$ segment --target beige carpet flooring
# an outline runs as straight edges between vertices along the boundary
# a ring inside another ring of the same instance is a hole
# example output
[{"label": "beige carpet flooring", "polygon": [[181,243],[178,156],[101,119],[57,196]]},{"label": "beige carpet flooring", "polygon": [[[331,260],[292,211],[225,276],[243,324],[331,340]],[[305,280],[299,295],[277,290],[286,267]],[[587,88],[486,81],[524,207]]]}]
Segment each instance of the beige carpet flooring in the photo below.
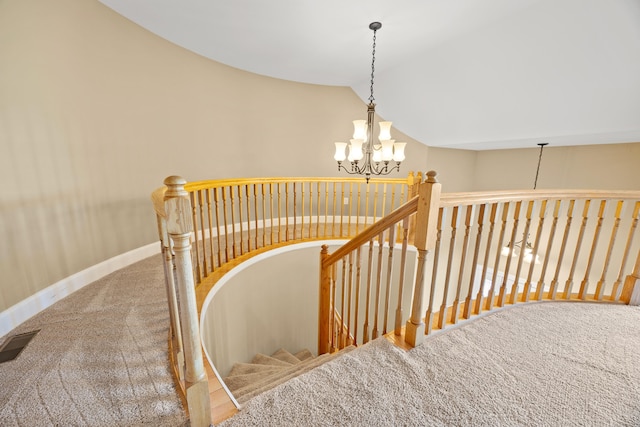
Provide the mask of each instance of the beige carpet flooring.
[{"label": "beige carpet flooring", "polygon": [[427,343],[408,352],[396,348],[385,339],[378,339],[250,400],[239,414],[223,423],[224,427],[255,426],[640,426],[640,307],[571,303],[544,303],[516,307],[496,313],[445,333],[433,336]]},{"label": "beige carpet flooring", "polygon": [[169,370],[167,354],[168,315],[161,257],[157,255],[113,273],[83,288],[37,315],[6,336],[0,339],[0,343],[15,333],[41,329],[16,360],[0,364],[0,426],[185,426],[186,418]]}]

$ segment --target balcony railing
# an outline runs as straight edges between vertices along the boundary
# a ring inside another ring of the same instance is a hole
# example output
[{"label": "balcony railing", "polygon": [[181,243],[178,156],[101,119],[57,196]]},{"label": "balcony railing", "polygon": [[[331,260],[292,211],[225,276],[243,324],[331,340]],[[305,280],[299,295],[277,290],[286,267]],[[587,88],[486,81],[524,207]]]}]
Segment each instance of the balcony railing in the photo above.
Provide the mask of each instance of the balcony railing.
[{"label": "balcony railing", "polygon": [[[423,183],[421,174],[407,179],[372,180],[369,184],[358,178],[269,178],[205,181],[186,184],[180,177],[168,177],[164,187],[152,193],[164,261],[171,325],[169,345],[175,375],[193,426],[209,425],[220,408],[212,401],[213,394],[228,394],[213,368],[204,363],[198,327],[200,309],[205,298],[220,277],[233,266],[257,254],[285,245],[313,240],[352,239],[332,254],[322,248],[321,267],[318,352],[330,352],[351,344],[358,345],[388,333],[407,346],[417,345],[429,334],[475,316],[510,305],[531,301],[570,300],[639,304],[640,300],[640,243],[636,237],[640,206],[640,191],[524,191],[442,194],[434,172]],[[233,407],[233,397],[225,405]]]}]

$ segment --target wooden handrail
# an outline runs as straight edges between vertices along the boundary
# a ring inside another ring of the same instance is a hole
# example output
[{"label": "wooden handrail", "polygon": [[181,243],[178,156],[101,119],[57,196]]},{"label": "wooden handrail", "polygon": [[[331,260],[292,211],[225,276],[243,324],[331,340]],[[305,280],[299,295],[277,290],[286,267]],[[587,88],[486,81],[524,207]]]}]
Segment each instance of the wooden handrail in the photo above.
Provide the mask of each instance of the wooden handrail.
[{"label": "wooden handrail", "polygon": [[403,205],[395,210],[387,216],[368,227],[355,237],[334,252],[322,261],[322,266],[326,266],[331,265],[358,248],[378,236],[381,232],[417,211],[418,197],[414,197]]},{"label": "wooden handrail", "polygon": [[[198,190],[210,188],[218,188],[228,186],[233,186],[251,184],[279,183],[294,182],[320,183],[335,182],[356,183],[360,184],[364,183],[363,178],[349,177],[340,178],[332,177],[257,177],[255,178],[239,178],[212,180],[195,181],[186,184],[185,188],[188,192],[192,192]],[[377,178],[371,178],[368,184],[384,183],[403,184],[407,184],[407,179]]]},{"label": "wooden handrail", "polygon": [[505,190],[503,191],[465,192],[451,193],[443,193],[440,199],[439,207],[443,207],[464,206],[476,204],[486,204],[517,201],[523,201],[553,199],[573,199],[577,200],[590,199],[635,199],[640,198],[640,191],[628,190],[617,190],[613,191],[595,190]]}]

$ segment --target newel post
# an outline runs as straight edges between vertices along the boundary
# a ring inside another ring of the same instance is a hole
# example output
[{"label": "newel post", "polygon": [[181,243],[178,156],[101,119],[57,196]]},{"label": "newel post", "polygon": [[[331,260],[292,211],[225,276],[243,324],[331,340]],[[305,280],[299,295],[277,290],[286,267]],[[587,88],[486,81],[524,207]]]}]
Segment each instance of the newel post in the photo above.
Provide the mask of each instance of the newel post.
[{"label": "newel post", "polygon": [[418,251],[418,260],[413,295],[411,316],[406,325],[405,336],[405,342],[414,347],[425,340],[425,325],[422,319],[424,300],[426,290],[424,281],[427,256],[429,251],[435,248],[437,233],[437,224],[441,187],[436,178],[437,172],[429,171],[425,182],[419,185],[418,194],[419,198],[416,216],[415,236],[414,243]]},{"label": "newel post", "polygon": [[167,231],[173,243],[180,311],[180,322],[182,326],[183,347],[185,362],[185,384],[186,396],[191,426],[211,426],[211,414],[207,375],[204,368],[197,311],[193,270],[191,255],[191,235],[193,228],[190,201],[184,186],[186,182],[183,178],[176,176],[170,176],[163,181],[167,188],[164,198],[166,217]]},{"label": "newel post", "polygon": [[178,375],[180,380],[184,381],[184,356],[183,349],[182,332],[180,323],[174,274],[173,267],[173,256],[171,250],[170,243],[165,216],[157,215],[158,229],[161,246],[161,253],[163,257],[163,262],[170,318],[171,330],[171,338],[172,350],[175,355],[175,364],[178,370]]},{"label": "newel post", "polygon": [[636,306],[640,305],[640,252],[639,250],[637,257],[634,268],[632,274],[628,275],[625,280],[623,289],[621,297],[621,300],[629,305],[633,305]]},{"label": "newel post", "polygon": [[331,279],[330,272],[331,266],[324,266],[324,260],[329,257],[328,249],[328,245],[323,245],[321,250],[320,259],[319,301],[318,344],[318,355],[328,353],[330,350],[331,324]]}]

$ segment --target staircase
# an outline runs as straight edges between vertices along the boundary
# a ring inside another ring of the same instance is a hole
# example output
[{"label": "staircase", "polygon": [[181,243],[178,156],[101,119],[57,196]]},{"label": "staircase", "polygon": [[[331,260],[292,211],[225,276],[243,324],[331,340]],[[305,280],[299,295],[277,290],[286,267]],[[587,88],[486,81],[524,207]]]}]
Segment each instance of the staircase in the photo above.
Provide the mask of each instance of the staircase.
[{"label": "staircase", "polygon": [[350,351],[356,347],[350,346],[332,355],[328,353],[315,357],[309,350],[305,349],[293,354],[284,349],[280,349],[271,355],[257,354],[250,363],[238,363],[234,365],[224,381],[231,392],[239,403],[245,403],[252,398],[310,370],[319,366],[337,356]]}]

